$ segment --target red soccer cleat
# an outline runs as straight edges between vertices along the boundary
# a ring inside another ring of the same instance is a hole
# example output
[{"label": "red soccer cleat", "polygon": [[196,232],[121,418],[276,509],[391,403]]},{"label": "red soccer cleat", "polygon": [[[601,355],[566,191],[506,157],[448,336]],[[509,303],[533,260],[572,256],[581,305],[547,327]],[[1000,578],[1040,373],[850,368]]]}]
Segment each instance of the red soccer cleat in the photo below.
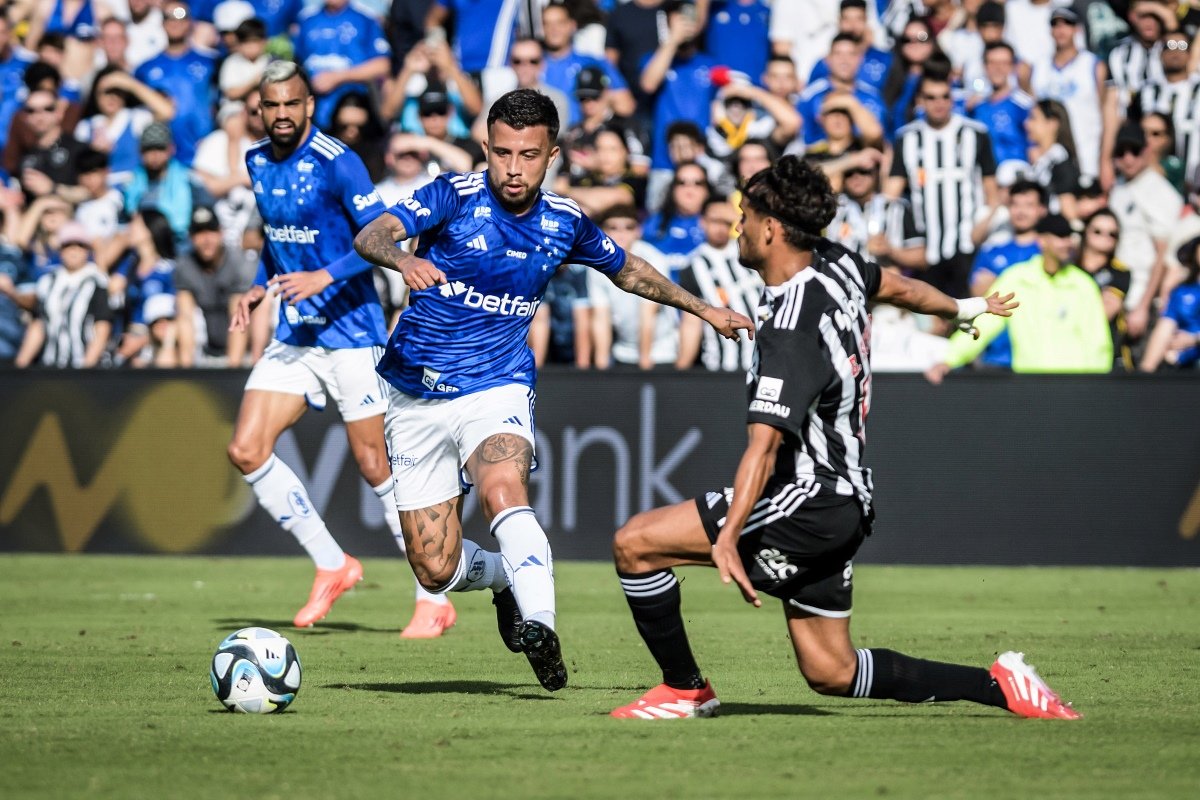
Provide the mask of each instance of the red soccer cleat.
[{"label": "red soccer cleat", "polygon": [[990,673],[1000,686],[1008,703],[1008,710],[1017,715],[1029,718],[1058,719],[1071,720],[1080,719],[1082,715],[1060,699],[1038,675],[1033,667],[1025,663],[1023,653],[1009,651],[1001,654],[991,668]]},{"label": "red soccer cleat", "polygon": [[342,594],[362,579],[363,572],[361,562],[349,555],[345,555],[345,565],[335,570],[326,570],[318,569],[308,602],[297,612],[293,624],[297,628],[309,627],[327,615],[333,604]]},{"label": "red soccer cleat", "polygon": [[713,690],[710,682],[706,681],[704,688],[691,690],[677,689],[662,684],[650,690],[633,703],[616,709],[609,715],[616,718],[655,720],[699,718],[717,716],[720,704]]},{"label": "red soccer cleat", "polygon": [[428,639],[440,637],[444,631],[453,626],[456,621],[456,612],[451,602],[439,603],[429,600],[418,600],[412,618],[400,634],[400,638],[407,639]]}]

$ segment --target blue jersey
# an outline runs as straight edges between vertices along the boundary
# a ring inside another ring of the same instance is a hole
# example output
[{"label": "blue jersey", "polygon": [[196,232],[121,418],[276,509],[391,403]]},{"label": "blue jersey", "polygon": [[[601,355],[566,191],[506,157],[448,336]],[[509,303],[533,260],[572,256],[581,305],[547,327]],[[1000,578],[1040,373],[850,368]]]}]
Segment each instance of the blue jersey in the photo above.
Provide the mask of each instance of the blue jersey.
[{"label": "blue jersey", "polygon": [[436,0],[437,4],[451,11],[454,19],[454,43],[455,54],[463,70],[469,73],[480,72],[486,67],[504,64],[512,42],[517,16],[517,4],[503,0]]},{"label": "blue jersey", "polygon": [[[1011,239],[1001,244],[984,247],[976,256],[970,279],[974,281],[980,272],[989,272],[997,277],[1009,267],[1026,261],[1041,254],[1037,240],[1023,245]],[[1012,362],[1012,353],[1011,342],[1007,328],[990,343],[981,356],[981,362],[994,367],[1011,368]]]},{"label": "blue jersey", "polygon": [[745,74],[756,84],[760,84],[771,48],[769,37],[770,8],[760,0],[754,0],[746,5],[735,0],[719,0],[712,5],[709,23],[707,27],[705,51],[718,63]]},{"label": "blue jersey", "polygon": [[986,126],[992,143],[996,164],[1006,161],[1028,161],[1028,140],[1024,125],[1034,102],[1029,96],[1019,91],[1014,91],[999,101],[985,100],[971,110],[970,116]]},{"label": "blue jersey", "polygon": [[[248,0],[255,11],[254,16],[264,22],[267,36],[272,37],[287,33],[290,26],[295,23],[304,5],[303,0]],[[191,6],[195,20],[213,23],[215,7],[219,5],[225,0],[199,0]]]},{"label": "blue jersey", "polygon": [[410,308],[402,314],[377,370],[386,380],[405,394],[425,398],[445,398],[511,384],[533,386],[536,376],[535,361],[527,343],[528,329],[552,276],[562,263],[583,264],[613,277],[625,265],[625,254],[584,215],[575,202],[544,190],[531,210],[518,217],[505,210],[491,191],[484,172],[457,175],[444,174],[388,210],[400,220],[409,236],[421,235],[416,255],[429,260],[446,274],[447,283],[410,294]]},{"label": "blue jersey", "polygon": [[[345,70],[362,65],[378,57],[390,57],[391,47],[378,21],[348,5],[336,11],[321,8],[301,14],[299,35],[296,39],[296,60],[302,64],[311,77],[325,72]],[[344,83],[329,93],[317,97],[314,121],[319,128],[330,128],[335,108],[342,97],[353,92],[369,94],[372,88],[362,83]]]},{"label": "blue jersey", "polygon": [[12,118],[21,107],[28,93],[23,80],[25,71],[37,58],[31,54],[15,46],[10,48],[10,55],[6,58],[0,57],[0,149],[3,149],[6,144]]},{"label": "blue jersey", "polygon": [[214,56],[190,48],[186,53],[177,57],[164,52],[139,66],[135,72],[135,77],[157,91],[172,99],[175,105],[176,113],[170,124],[177,158],[189,167],[194,159],[197,142],[214,129],[214,106],[220,95],[215,86],[216,64]]},{"label": "blue jersey", "polygon": [[[1200,284],[1190,283],[1176,287],[1170,294],[1163,316],[1174,321],[1180,331],[1200,335]],[[1200,346],[1193,346],[1182,352],[1177,363],[1179,367],[1191,366],[1200,360]]]},{"label": "blue jersey", "polygon": [[327,269],[336,281],[318,295],[295,304],[282,303],[275,338],[286,344],[344,349],[383,345],[387,338],[382,311],[370,271],[371,265],[353,252],[353,239],[359,230],[385,210],[360,158],[339,141],[313,127],[307,139],[288,157],[281,161],[274,158],[269,140],[260,141],[246,153],[246,163],[264,226],[265,241],[258,284],[277,274]]},{"label": "blue jersey", "polygon": [[562,122],[562,129],[578,124],[582,118],[582,111],[575,94],[575,82],[580,71],[586,67],[596,67],[603,71],[609,81],[609,88],[615,90],[626,90],[628,86],[620,72],[606,59],[599,59],[579,54],[573,51],[564,56],[556,57],[546,52],[544,59],[545,69],[543,79],[546,85],[559,89],[567,98],[570,111],[569,120]]},{"label": "blue jersey", "polygon": [[[673,167],[668,151],[666,132],[671,123],[678,121],[692,121],[702,130],[709,125],[711,114],[711,102],[715,92],[711,79],[711,70],[717,63],[705,54],[697,54],[686,60],[676,59],[672,64],[654,98],[654,117],[652,165],[655,169],[669,169]],[[652,52],[643,58],[641,65],[642,70],[654,56]]]},{"label": "blue jersey", "polygon": [[[825,133],[820,123],[819,116],[822,104],[826,96],[834,91],[834,85],[827,79],[822,79],[809,85],[801,94],[796,108],[803,118],[802,132],[805,144],[813,144],[825,138]],[[857,81],[853,91],[854,97],[882,124],[886,117],[885,105],[879,93],[871,86],[861,81]]]},{"label": "blue jersey", "polygon": [[[857,80],[868,84],[881,93],[891,66],[893,57],[892,53],[869,46],[863,56],[862,62],[856,76]],[[807,85],[829,76],[829,71],[827,61],[823,59],[815,64],[810,74]],[[886,121],[881,119],[881,124]]]}]

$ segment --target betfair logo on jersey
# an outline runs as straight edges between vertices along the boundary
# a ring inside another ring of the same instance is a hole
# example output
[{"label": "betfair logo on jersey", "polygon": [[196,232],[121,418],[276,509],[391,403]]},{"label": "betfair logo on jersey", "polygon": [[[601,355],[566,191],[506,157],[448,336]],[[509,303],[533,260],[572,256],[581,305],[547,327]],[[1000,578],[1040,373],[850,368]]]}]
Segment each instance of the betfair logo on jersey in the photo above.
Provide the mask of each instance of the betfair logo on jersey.
[{"label": "betfair logo on jersey", "polygon": [[462,302],[468,307],[499,314],[503,316],[532,317],[540,304],[539,300],[526,300],[522,295],[510,296],[507,292],[501,296],[484,294],[477,291],[474,286],[468,286],[460,281],[440,285],[439,291],[443,298],[462,297]]},{"label": "betfair logo on jersey", "polygon": [[382,202],[378,191],[373,191],[367,195],[357,194],[352,198],[356,211],[362,211],[372,205],[377,204]]},{"label": "betfair logo on jersey", "polygon": [[782,417],[789,417],[791,414],[790,406],[784,405],[779,403],[756,399],[750,403],[749,411],[774,415]]},{"label": "betfair logo on jersey", "polygon": [[265,225],[264,230],[268,239],[273,242],[284,243],[315,244],[316,238],[320,233],[319,229],[311,229],[307,226],[301,227],[290,225],[283,227],[276,227],[269,225]]}]

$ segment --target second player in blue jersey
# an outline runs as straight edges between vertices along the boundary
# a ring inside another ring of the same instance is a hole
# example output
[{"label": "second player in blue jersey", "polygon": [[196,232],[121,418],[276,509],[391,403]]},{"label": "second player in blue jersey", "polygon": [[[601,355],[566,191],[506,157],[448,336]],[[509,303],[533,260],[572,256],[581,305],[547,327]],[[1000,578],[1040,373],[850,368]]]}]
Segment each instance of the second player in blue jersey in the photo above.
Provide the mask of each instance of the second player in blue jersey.
[{"label": "second player in blue jersey", "polygon": [[[488,113],[487,171],[439,178],[370,223],[355,239],[355,249],[370,261],[402,273],[411,293],[410,308],[403,314],[378,369],[392,386],[386,425],[397,489],[397,503],[410,561],[422,585],[434,592],[492,589],[502,636],[510,651],[525,653],[541,685],[552,692],[565,686],[567,676],[555,627],[555,604],[552,561],[548,540],[528,502],[528,477],[534,463],[534,360],[526,342],[530,323],[551,276],[562,263],[579,263],[599,270],[625,291],[693,313],[731,339],[754,327],[747,317],[708,305],[663,277],[652,265],[616,246],[569,200],[541,190],[548,164],[557,156],[558,115],[552,100],[534,90],[516,90],[499,98]],[[501,553],[488,552],[461,536],[463,473],[476,488]],[[420,235],[417,254],[406,253],[396,243]]]}]

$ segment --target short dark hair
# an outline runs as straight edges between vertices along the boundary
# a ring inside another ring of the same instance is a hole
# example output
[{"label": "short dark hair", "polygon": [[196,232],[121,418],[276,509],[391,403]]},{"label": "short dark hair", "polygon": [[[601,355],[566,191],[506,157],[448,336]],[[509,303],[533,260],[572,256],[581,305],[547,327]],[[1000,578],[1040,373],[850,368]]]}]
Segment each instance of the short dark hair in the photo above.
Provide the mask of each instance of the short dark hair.
[{"label": "short dark hair", "polygon": [[769,167],[757,173],[747,181],[743,194],[743,202],[758,213],[775,218],[782,224],[787,242],[798,249],[810,249],[816,245],[837,211],[837,200],[827,177],[821,169],[793,155],[788,155],[776,161]]},{"label": "short dark hair", "polygon": [[857,46],[862,42],[859,36],[846,32],[838,32],[831,41],[830,48],[832,50],[833,45],[842,42],[848,42],[856,46]]},{"label": "short dark hair", "polygon": [[1015,60],[1015,50],[1011,45],[1004,41],[996,41],[985,44],[984,53],[985,60],[987,54],[995,50],[1002,49],[1006,50]]},{"label": "short dark hair", "polygon": [[699,127],[693,122],[684,120],[680,120],[671,123],[666,130],[666,140],[668,143],[672,137],[679,135],[683,135],[702,145],[705,141],[705,136]]},{"label": "short dark hair", "polygon": [[763,148],[769,160],[774,161],[781,155],[780,148],[772,140],[765,138],[751,138],[742,143],[732,154],[735,161],[738,155],[746,146],[759,146]]},{"label": "short dark hair", "polygon": [[848,9],[859,9],[865,11],[868,9],[865,0],[842,0],[839,11],[844,11]]},{"label": "short dark hair", "polygon": [[1041,205],[1048,205],[1048,194],[1046,189],[1041,184],[1029,179],[1023,178],[1014,182],[1009,188],[1008,192],[1010,197],[1027,193],[1037,193],[1039,201]]},{"label": "short dark hair", "polygon": [[241,22],[234,31],[236,39],[240,42],[251,40],[266,40],[266,26],[264,21],[256,17],[252,17]]},{"label": "short dark hair", "polygon": [[723,205],[727,205],[731,203],[730,198],[726,195],[714,192],[706,199],[702,205],[701,215],[703,216],[711,206],[720,204]]},{"label": "short dark hair", "polygon": [[76,159],[76,170],[78,174],[84,174],[108,168],[110,161],[108,154],[98,150],[89,147],[79,153]]},{"label": "short dark hair", "polygon": [[776,62],[780,62],[789,64],[795,67],[795,61],[789,54],[773,53],[767,59],[767,65]]},{"label": "short dark hair", "polygon": [[518,130],[532,127],[543,126],[547,128],[549,139],[552,144],[557,140],[560,128],[560,122],[558,112],[552,100],[546,95],[534,89],[516,89],[503,95],[494,102],[487,116],[487,126],[489,130],[498,121]]},{"label": "short dark hair", "polygon": [[62,85],[62,74],[57,68],[45,61],[37,61],[26,68],[23,78],[26,88],[32,92],[44,81],[51,80],[57,89]]},{"label": "short dark hair", "polygon": [[641,224],[639,212],[636,207],[630,204],[619,204],[608,209],[595,220],[598,226],[602,227],[612,220],[617,219],[632,219]]}]

